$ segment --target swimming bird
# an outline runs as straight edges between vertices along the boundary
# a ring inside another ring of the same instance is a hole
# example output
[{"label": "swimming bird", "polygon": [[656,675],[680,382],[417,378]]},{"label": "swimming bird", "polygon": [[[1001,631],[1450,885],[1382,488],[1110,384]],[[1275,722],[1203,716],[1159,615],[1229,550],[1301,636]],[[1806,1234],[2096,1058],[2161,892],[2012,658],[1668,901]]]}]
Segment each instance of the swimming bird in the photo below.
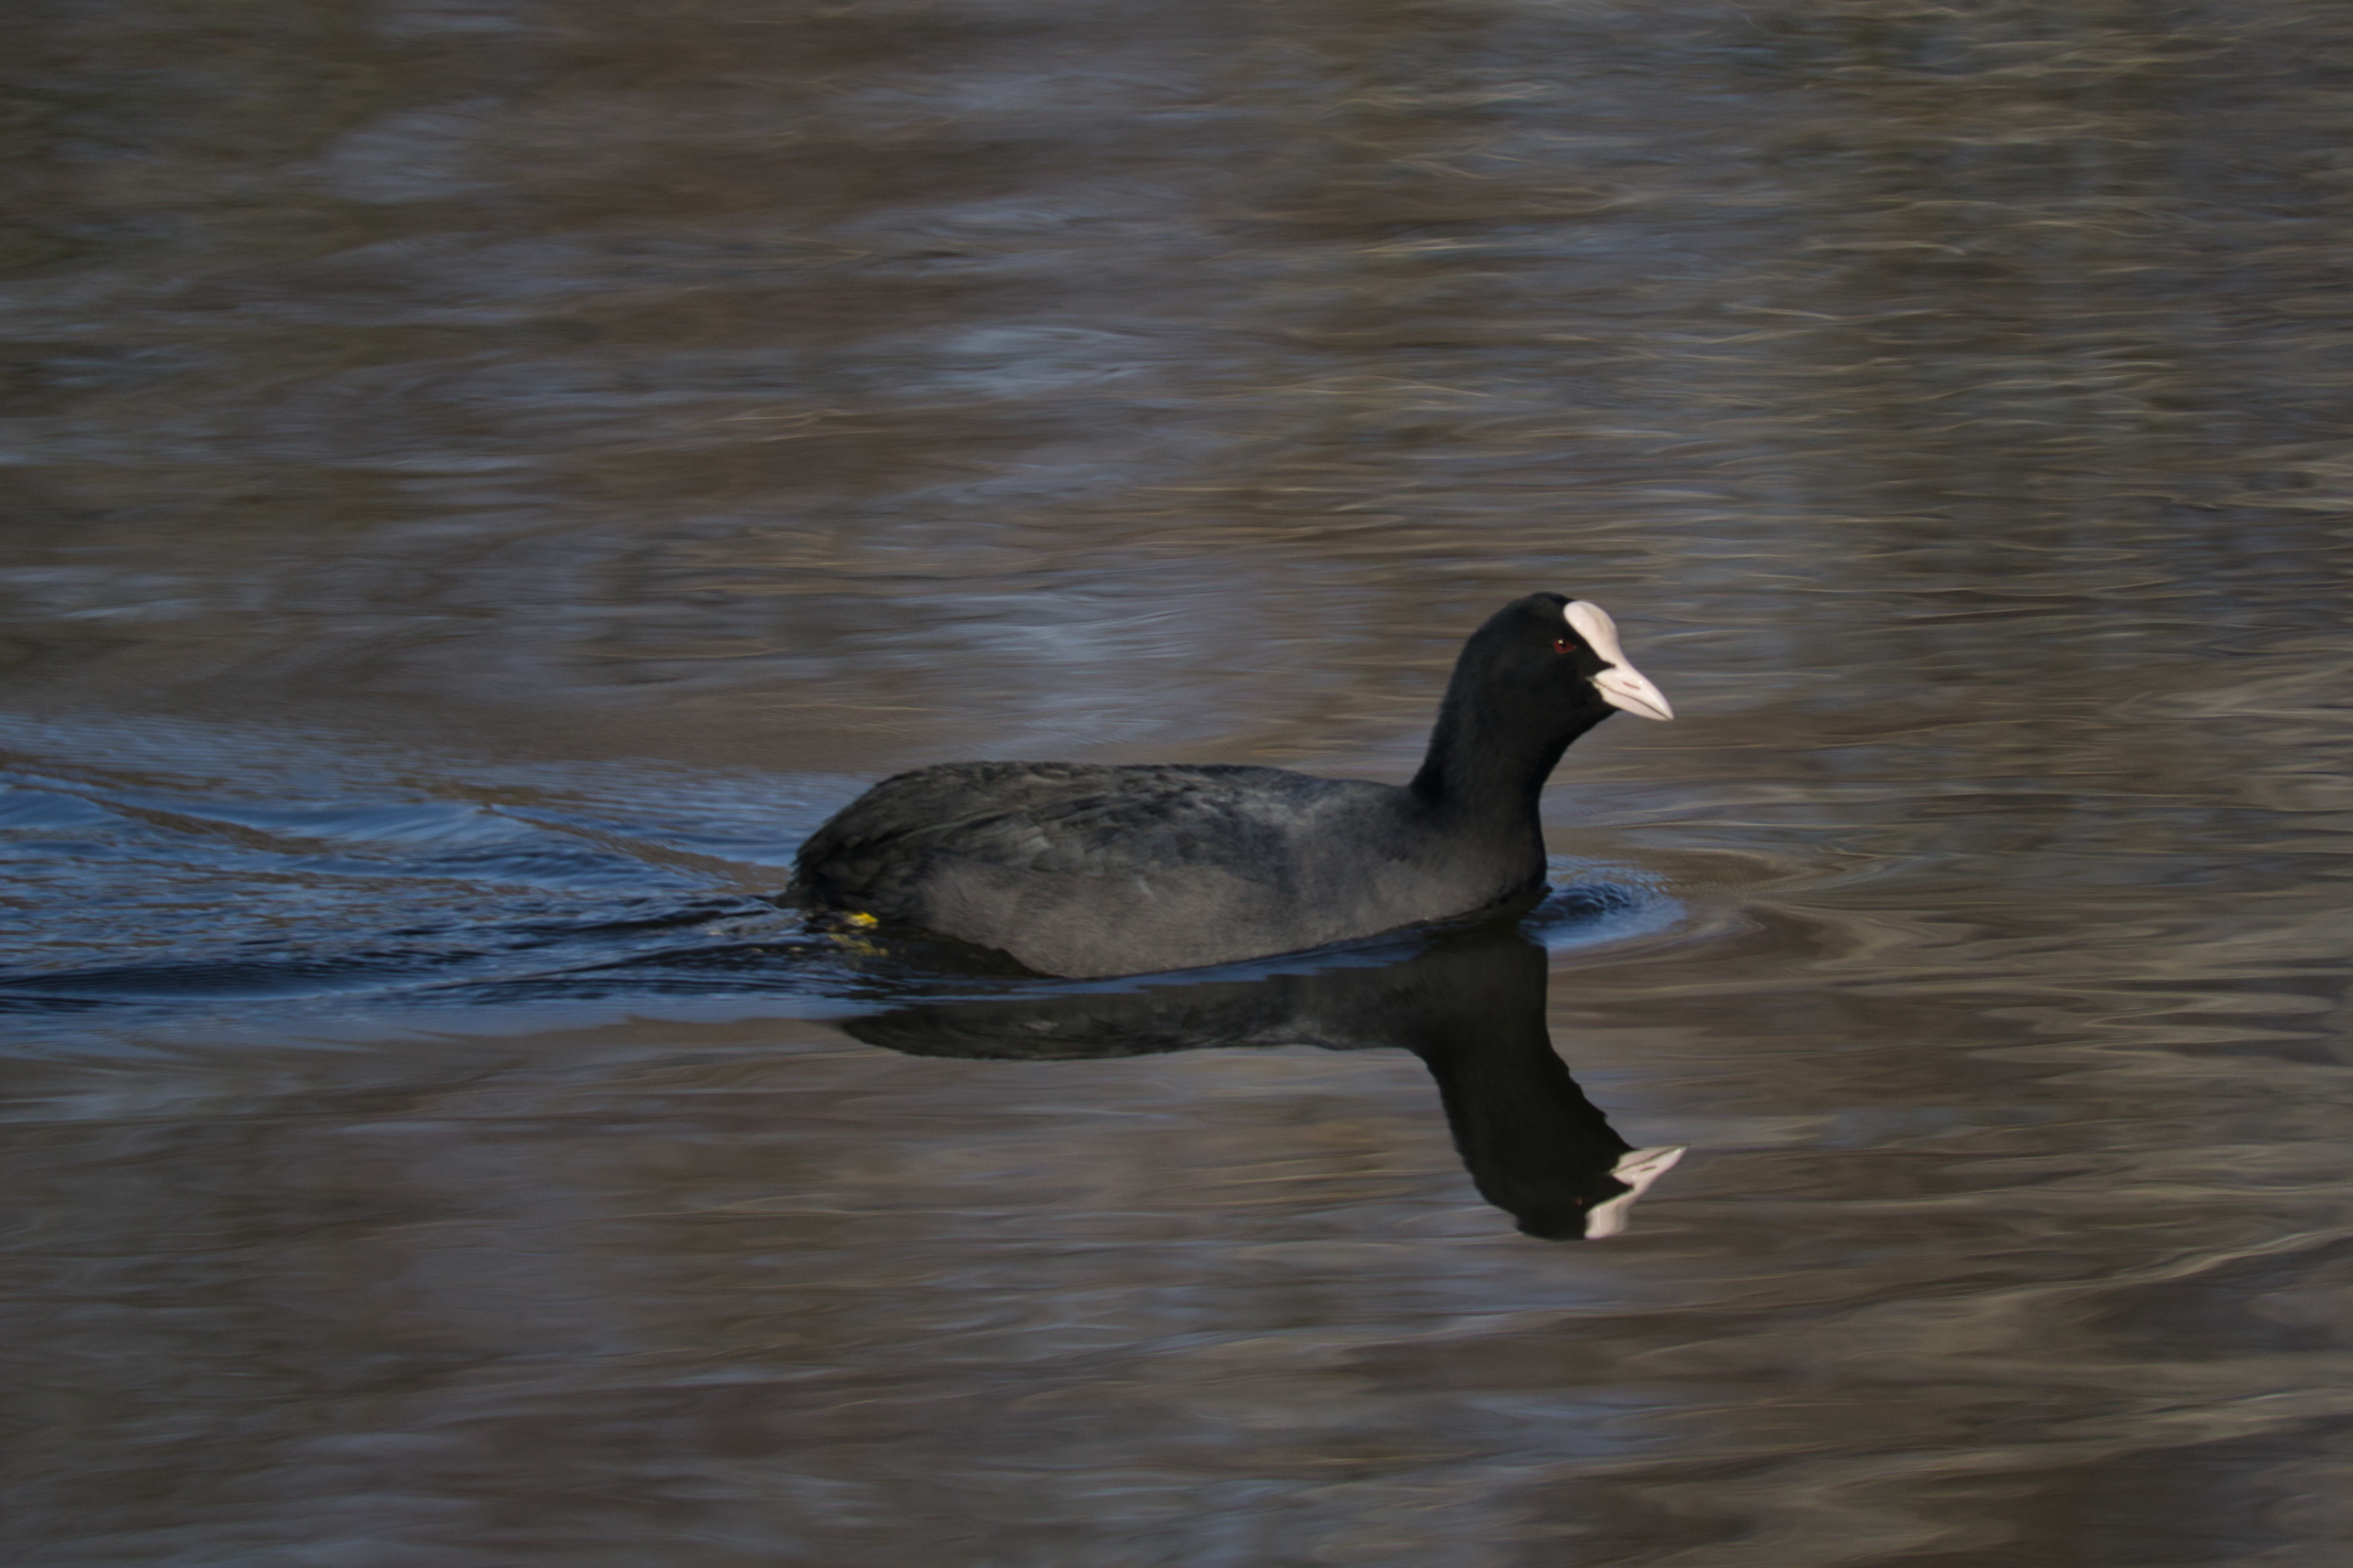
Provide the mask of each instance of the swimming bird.
[{"label": "swimming bird", "polygon": [[1547,870],[1538,810],[1541,790],[1568,745],[1616,711],[1671,720],[1668,700],[1625,659],[1613,619],[1594,603],[1538,592],[1508,604],[1473,632],[1456,660],[1420,771],[1403,787],[1242,765],[1134,766],[981,761],[929,766],[881,781],[822,826],[800,849],[785,901],[852,927],[916,928],[1002,952],[1040,974],[1088,979],[1190,968],[1287,952],[1476,912],[1538,892]]}]

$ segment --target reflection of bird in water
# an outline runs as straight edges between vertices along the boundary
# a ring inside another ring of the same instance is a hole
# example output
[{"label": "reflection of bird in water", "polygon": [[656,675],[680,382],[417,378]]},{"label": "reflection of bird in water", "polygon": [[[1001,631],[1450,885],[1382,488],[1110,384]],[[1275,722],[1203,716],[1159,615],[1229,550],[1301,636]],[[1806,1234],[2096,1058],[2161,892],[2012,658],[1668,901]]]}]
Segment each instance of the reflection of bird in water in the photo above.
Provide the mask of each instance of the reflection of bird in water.
[{"label": "reflection of bird in water", "polygon": [[1059,993],[1024,998],[926,1004],[843,1023],[860,1040],[916,1055],[1033,1060],[1113,1058],[1201,1047],[1308,1044],[1334,1049],[1400,1047],[1419,1056],[1436,1081],[1454,1139],[1481,1195],[1516,1218],[1522,1232],[1552,1240],[1606,1237],[1624,1230],[1630,1206],[1685,1152],[1680,1147],[1632,1148],[1581,1092],[1550,1042],[1545,1017],[1545,951],[1507,924],[1493,922],[1445,935],[1404,961],[1110,993]]},{"label": "reflection of bird in water", "polygon": [[1005,953],[1037,973],[1081,978],[1165,972],[1308,949],[1496,907],[1543,886],[1546,865],[1537,802],[1565,747],[1617,711],[1668,720],[1668,702],[1625,658],[1612,619],[1595,604],[1536,593],[1503,607],[1468,639],[1452,675],[1421,770],[1407,786],[1319,778],[1267,767],[1100,766],[978,761],[926,768],[883,781],[822,826],[800,850],[789,898],[822,922],[919,929]]}]

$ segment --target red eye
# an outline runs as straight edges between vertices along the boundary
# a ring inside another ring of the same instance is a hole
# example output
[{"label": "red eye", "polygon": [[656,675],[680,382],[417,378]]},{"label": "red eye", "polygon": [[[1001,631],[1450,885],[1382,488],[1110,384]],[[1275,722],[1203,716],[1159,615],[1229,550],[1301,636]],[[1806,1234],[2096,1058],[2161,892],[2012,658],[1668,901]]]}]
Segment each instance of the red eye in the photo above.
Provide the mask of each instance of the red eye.
[{"label": "red eye", "polygon": [[1563,639],[1555,640],[1553,647],[1556,653],[1566,654],[1576,650],[1579,645],[1573,639]]}]

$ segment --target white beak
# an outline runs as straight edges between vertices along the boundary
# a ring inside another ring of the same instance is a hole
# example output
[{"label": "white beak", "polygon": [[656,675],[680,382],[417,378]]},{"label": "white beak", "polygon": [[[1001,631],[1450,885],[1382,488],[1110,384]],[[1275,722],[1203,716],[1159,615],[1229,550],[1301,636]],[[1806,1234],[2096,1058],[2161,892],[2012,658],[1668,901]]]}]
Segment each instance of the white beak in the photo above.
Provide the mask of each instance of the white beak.
[{"label": "white beak", "polygon": [[1628,666],[1620,664],[1598,672],[1591,682],[1611,706],[1646,718],[1660,721],[1672,720],[1673,714],[1669,703],[1650,681]]},{"label": "white beak", "polygon": [[1610,706],[1647,718],[1664,722],[1673,718],[1672,709],[1661,693],[1627,660],[1620,646],[1614,621],[1600,607],[1586,601],[1571,601],[1563,611],[1567,623],[1610,665],[1592,677],[1592,682]]}]

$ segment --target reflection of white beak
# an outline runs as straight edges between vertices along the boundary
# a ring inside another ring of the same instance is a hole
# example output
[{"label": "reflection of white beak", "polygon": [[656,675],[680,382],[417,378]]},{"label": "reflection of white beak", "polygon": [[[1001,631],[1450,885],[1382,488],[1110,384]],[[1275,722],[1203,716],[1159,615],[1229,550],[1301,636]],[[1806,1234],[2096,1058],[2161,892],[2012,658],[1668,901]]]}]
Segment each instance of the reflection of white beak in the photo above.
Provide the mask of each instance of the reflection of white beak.
[{"label": "reflection of white beak", "polygon": [[1661,721],[1672,720],[1673,713],[1666,699],[1651,682],[1629,666],[1621,663],[1598,672],[1591,680],[1609,705],[1642,717]]},{"label": "reflection of white beak", "polygon": [[1680,1160],[1686,1151],[1685,1146],[1663,1146],[1630,1151],[1617,1162],[1611,1174],[1617,1180],[1628,1185],[1631,1189],[1598,1205],[1587,1214],[1585,1233],[1588,1240],[1604,1239],[1619,1234],[1626,1229],[1631,1207],[1653,1184]]},{"label": "reflection of white beak", "polygon": [[1661,693],[1625,658],[1613,619],[1598,606],[1580,599],[1564,606],[1564,620],[1610,665],[1591,679],[1610,706],[1647,718],[1662,721],[1672,720],[1672,710]]}]

